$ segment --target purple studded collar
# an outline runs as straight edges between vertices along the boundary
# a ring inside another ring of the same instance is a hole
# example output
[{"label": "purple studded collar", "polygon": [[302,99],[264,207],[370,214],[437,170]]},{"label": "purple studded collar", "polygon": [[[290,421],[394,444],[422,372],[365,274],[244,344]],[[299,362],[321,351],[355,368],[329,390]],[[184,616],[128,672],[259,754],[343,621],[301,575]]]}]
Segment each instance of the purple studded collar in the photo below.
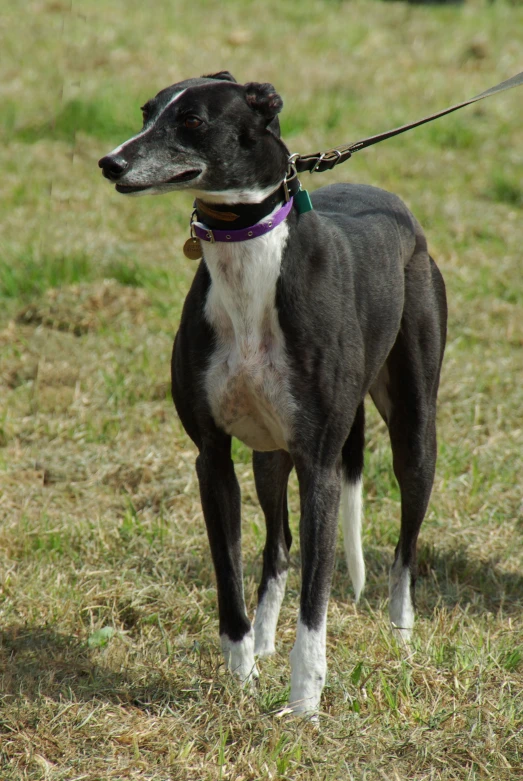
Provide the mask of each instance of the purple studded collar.
[{"label": "purple studded collar", "polygon": [[254,225],[243,229],[235,230],[226,230],[212,229],[203,223],[197,221],[192,223],[191,227],[194,234],[198,239],[211,243],[217,242],[232,243],[241,242],[262,236],[271,231],[284,221],[288,215],[293,205],[293,197],[288,201],[275,212],[265,217]]}]

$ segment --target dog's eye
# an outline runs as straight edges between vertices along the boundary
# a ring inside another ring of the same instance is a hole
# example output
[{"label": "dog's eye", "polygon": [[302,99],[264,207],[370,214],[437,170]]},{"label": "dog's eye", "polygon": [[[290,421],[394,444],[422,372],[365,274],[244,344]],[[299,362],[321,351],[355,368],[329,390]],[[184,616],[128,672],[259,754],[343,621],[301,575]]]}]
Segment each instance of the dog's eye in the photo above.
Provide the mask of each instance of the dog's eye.
[{"label": "dog's eye", "polygon": [[202,121],[196,115],[190,115],[184,118],[184,126],[189,129],[195,129],[202,125]]}]

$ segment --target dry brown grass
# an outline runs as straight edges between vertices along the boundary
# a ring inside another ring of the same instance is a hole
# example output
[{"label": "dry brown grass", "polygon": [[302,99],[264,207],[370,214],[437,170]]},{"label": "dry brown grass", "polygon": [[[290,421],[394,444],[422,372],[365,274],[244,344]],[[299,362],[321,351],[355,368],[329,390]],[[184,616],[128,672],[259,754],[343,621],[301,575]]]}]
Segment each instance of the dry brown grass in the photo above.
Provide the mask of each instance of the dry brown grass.
[{"label": "dry brown grass", "polygon": [[[402,194],[424,225],[449,288],[450,328],[440,399],[440,456],[433,500],[422,532],[419,610],[414,648],[406,658],[391,641],[386,616],[387,571],[397,535],[399,502],[383,426],[369,408],[365,540],[369,584],[361,607],[353,606],[340,545],[329,615],[329,676],[320,728],[276,716],[285,701],[299,592],[299,557],[295,549],[274,658],[263,662],[259,691],[246,697],[223,670],[217,635],[216,593],[194,472],[194,448],[181,429],[168,398],[170,349],[193,266],[180,254],[190,210],[189,198],[121,199],[100,178],[96,162],[138,118],[138,106],[156,90],[179,78],[229,67],[241,80],[272,80],[285,96],[286,134],[293,150],[311,151],[385,129],[478,92],[520,70],[523,9],[516,4],[473,2],[447,7],[371,2],[243,3],[156,3],[86,1],[81,7],[65,2],[31,2],[23,17],[3,11],[3,102],[0,258],[0,435],[0,778],[12,781],[103,779],[327,779],[436,781],[522,778],[523,757],[522,346],[521,96],[514,91],[463,114],[368,151],[312,186],[347,178],[379,185]],[[264,528],[246,449],[234,446],[243,499],[246,597],[253,615]],[[77,133],[65,109],[74,99],[83,105]],[[291,484],[292,526],[298,530],[296,483]]]}]

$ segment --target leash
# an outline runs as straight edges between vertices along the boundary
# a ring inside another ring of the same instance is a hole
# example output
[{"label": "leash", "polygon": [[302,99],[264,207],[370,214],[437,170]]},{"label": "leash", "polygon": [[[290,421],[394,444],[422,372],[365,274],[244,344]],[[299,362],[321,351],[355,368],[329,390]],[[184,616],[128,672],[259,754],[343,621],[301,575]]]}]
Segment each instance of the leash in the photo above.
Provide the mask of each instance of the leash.
[{"label": "leash", "polygon": [[[298,174],[307,171],[311,173],[320,173],[329,170],[351,158],[354,153],[370,146],[446,115],[488,97],[523,84],[523,71],[470,99],[430,115],[422,119],[364,139],[351,144],[344,145],[310,155],[291,154],[288,160],[288,172],[282,185],[284,205],[270,221],[261,220],[254,225],[237,231],[212,229],[204,223],[195,222],[196,210],[191,218],[190,225],[191,237],[184,243],[183,252],[189,259],[196,260],[202,257],[201,241],[234,243],[247,240],[262,235],[276,227],[287,215],[293,204],[300,215],[313,209],[308,191],[302,188]],[[239,215],[218,214],[214,216],[227,221],[232,217],[234,221]]]},{"label": "leash", "polygon": [[349,159],[355,152],[424,124],[476,102],[501,92],[523,84],[523,71],[468,100],[435,113],[415,122],[409,123],[377,135],[371,136],[351,144],[343,145],[325,151],[307,155],[293,154],[289,157],[289,170],[287,181],[291,180],[299,173],[306,171],[313,173],[321,173],[331,169]]}]

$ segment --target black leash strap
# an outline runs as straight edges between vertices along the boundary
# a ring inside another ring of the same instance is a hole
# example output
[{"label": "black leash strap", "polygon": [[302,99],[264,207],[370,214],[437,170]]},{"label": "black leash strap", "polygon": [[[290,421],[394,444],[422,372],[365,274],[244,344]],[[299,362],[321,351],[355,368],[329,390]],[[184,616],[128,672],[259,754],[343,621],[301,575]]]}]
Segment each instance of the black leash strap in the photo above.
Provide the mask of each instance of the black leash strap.
[{"label": "black leash strap", "polygon": [[384,140],[426,123],[490,96],[523,84],[523,71],[512,77],[468,100],[436,113],[415,122],[407,124],[380,134],[368,137],[352,144],[342,146],[314,154],[306,155],[292,154],[289,160],[290,165],[299,173],[304,171],[315,172],[324,172],[349,159],[353,153]]}]

